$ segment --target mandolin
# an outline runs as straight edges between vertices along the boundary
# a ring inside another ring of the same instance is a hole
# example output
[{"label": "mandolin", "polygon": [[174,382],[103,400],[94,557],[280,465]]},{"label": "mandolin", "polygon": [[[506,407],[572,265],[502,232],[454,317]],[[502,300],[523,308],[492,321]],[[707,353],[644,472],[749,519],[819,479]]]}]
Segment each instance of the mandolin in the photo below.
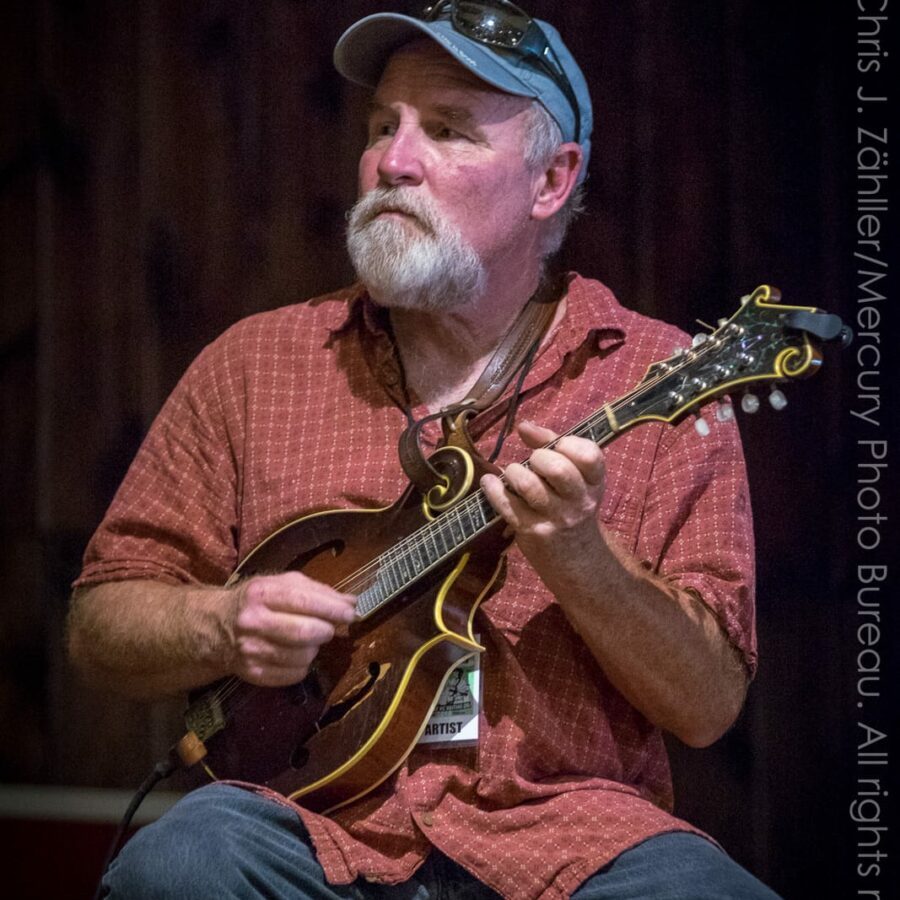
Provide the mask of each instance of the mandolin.
[{"label": "mandolin", "polygon": [[[258,688],[232,676],[193,694],[184,717],[188,731],[175,748],[184,765],[200,765],[211,779],[233,778],[265,785],[312,810],[327,813],[370,792],[400,766],[419,739],[451,670],[483,649],[473,633],[473,616],[497,579],[508,542],[504,525],[476,484],[486,464],[456,446],[438,449],[430,458],[442,481],[424,495],[411,485],[392,506],[377,510],[336,510],[307,515],[285,525],[259,544],[240,564],[227,584],[259,574],[295,570],[358,597],[356,619],[320,651],[305,680],[286,688]],[[654,421],[671,423],[727,392],[765,381],[772,384],[771,404],[780,409],[786,401],[776,384],[816,373],[821,364],[820,341],[851,337],[838,318],[813,308],[781,305],[779,291],[764,285],[743,299],[741,307],[710,334],[697,335],[692,346],[650,366],[639,384],[567,432],[605,445],[638,423]],[[759,401],[749,393],[741,404],[750,412]],[[725,401],[718,414],[731,416],[731,405]]]}]

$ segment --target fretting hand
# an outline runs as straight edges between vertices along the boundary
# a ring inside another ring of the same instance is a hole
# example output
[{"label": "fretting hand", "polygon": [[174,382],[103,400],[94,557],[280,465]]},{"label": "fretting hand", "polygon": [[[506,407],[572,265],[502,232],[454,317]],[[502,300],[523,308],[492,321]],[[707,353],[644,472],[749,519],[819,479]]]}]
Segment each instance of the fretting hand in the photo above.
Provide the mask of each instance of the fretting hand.
[{"label": "fretting hand", "polygon": [[505,482],[495,475],[483,475],[481,485],[490,503],[515,534],[517,544],[548,587],[556,593],[564,588],[569,575],[574,576],[593,555],[608,550],[598,524],[598,510],[603,493],[605,469],[602,450],[590,440],[573,436],[561,437],[552,450],[544,446],[558,438],[553,431],[530,422],[522,422],[517,430],[524,443],[533,449],[529,468],[515,462],[504,470]]}]

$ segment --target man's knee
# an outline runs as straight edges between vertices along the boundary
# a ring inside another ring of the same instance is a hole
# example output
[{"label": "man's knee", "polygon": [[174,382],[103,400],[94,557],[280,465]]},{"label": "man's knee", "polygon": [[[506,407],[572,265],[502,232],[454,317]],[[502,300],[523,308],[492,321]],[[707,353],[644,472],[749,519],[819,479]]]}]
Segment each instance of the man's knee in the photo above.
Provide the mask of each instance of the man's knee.
[{"label": "man's knee", "polygon": [[582,885],[573,896],[573,900],[605,900],[613,898],[676,900],[777,900],[777,895],[708,840],[698,835],[685,832],[672,832],[655,836],[624,852]]},{"label": "man's knee", "polygon": [[229,897],[246,896],[248,886],[254,882],[269,877],[276,881],[277,869],[283,864],[276,846],[282,840],[296,854],[301,854],[316,866],[313,853],[305,841],[305,829],[294,814],[243,790],[223,785],[213,785],[190,793],[158,820],[142,829],[128,841],[110,867],[103,882],[108,897],[146,899],[172,897]]}]

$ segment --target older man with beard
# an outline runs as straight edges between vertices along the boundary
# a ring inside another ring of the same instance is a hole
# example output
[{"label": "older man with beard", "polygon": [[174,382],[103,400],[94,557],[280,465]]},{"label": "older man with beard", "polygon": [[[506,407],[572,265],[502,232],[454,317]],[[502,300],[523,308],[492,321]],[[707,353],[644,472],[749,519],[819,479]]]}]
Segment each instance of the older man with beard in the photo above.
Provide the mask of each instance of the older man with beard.
[{"label": "older man with beard", "polygon": [[[261,787],[217,784],[196,790],[130,842],[105,877],[110,897],[190,897],[769,897],[774,896],[696,829],[671,815],[671,786],[661,731],[700,747],[719,738],[738,714],[755,664],[750,510],[739,442],[733,422],[716,422],[704,442],[691,427],[648,425],[627,433],[604,453],[587,438],[556,435],[632,387],[652,360],[668,355],[684,338],[675,329],[624,310],[602,284],[569,274],[510,385],[467,422],[477,450],[500,464],[480,480],[485,495],[514,538],[501,576],[471,623],[481,645],[482,708],[464,742],[416,744],[383,783],[323,815]],[[423,20],[388,13],[368,17],[347,30],[336,47],[335,62],[344,76],[375,88],[359,173],[360,197],[349,218],[348,247],[360,284],[330,296],[245,319],[204,350],[168,399],[86,553],[70,616],[70,652],[87,673],[143,698],[190,689],[230,676],[267,688],[294,685],[356,615],[354,594],[295,571],[250,576],[223,588],[231,572],[272,531],[307,512],[336,507],[384,507],[400,495],[407,480],[396,454],[397,438],[412,421],[422,444],[433,449],[445,436],[436,414],[469,396],[531,301],[547,303],[547,264],[578,204],[590,148],[592,113],[585,79],[555,29],[502,0],[439,2]]]}]

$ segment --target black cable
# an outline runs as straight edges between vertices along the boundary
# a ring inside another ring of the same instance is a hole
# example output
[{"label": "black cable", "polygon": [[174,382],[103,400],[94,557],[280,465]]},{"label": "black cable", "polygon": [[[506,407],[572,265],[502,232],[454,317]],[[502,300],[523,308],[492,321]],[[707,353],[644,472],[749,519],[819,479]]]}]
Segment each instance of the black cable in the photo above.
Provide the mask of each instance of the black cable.
[{"label": "black cable", "polygon": [[109,848],[101,870],[96,890],[93,896],[93,900],[100,900],[103,878],[110,865],[117,855],[133,817],[143,801],[150,792],[158,783],[171,775],[180,766],[172,756],[167,759],[156,763],[153,770],[141,785],[132,799],[121,821],[115,836]]},{"label": "black cable", "polygon": [[494,462],[498,457],[506,438],[511,430],[521,401],[522,389],[525,379],[532,365],[537,350],[543,338],[539,337],[531,346],[522,364],[503,425],[492,453],[489,458],[489,462]]}]

